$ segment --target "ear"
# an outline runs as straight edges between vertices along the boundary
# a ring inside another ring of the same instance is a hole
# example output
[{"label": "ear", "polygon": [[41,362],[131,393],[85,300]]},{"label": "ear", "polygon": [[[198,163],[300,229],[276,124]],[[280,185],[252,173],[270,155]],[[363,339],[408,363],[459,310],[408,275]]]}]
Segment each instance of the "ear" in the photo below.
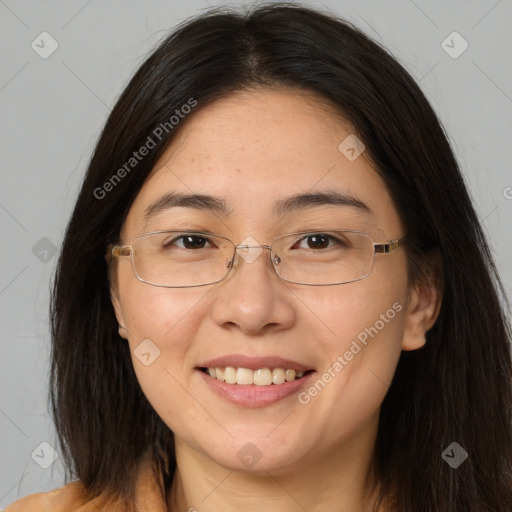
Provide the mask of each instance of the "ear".
[{"label": "ear", "polygon": [[435,251],[428,255],[425,264],[423,275],[410,289],[407,308],[405,315],[405,319],[404,334],[402,344],[402,349],[407,351],[419,349],[426,344],[426,332],[432,328],[436,321],[441,307],[442,299],[442,264],[439,252]]},{"label": "ear", "polygon": [[109,279],[110,296],[111,300],[115,313],[116,318],[119,325],[118,332],[121,337],[128,340],[128,332],[125,326],[123,312],[118,290],[117,281],[117,267],[113,261],[112,262],[108,269]]}]

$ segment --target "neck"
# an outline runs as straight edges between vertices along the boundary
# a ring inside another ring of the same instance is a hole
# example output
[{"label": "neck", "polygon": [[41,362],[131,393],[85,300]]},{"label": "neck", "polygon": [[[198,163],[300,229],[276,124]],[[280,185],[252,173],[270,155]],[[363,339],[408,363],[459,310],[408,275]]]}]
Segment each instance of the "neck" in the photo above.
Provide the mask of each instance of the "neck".
[{"label": "neck", "polygon": [[317,453],[290,471],[282,472],[275,470],[256,472],[227,468],[218,464],[202,452],[194,449],[176,437],[176,452],[177,468],[173,482],[168,494],[168,508],[169,512],[196,511],[200,512],[237,511],[258,512],[263,509],[267,512],[295,512],[303,510],[310,512],[325,512],[345,510],[353,512],[367,512],[375,496],[369,470],[377,430],[369,428],[366,432],[360,432],[343,445],[324,453]]}]

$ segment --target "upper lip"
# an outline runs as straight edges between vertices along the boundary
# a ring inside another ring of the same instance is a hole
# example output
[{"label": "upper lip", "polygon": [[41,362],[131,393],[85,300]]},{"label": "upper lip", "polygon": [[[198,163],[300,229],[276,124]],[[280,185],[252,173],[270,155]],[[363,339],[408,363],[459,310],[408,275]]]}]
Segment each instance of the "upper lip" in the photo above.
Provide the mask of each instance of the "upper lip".
[{"label": "upper lip", "polygon": [[219,357],[206,361],[197,366],[200,368],[213,368],[217,367],[222,368],[230,367],[239,368],[245,368],[255,370],[263,368],[276,369],[274,368],[292,369],[299,371],[307,371],[313,369],[309,366],[305,365],[293,360],[279,357],[269,356],[252,357],[239,354],[232,354]]}]

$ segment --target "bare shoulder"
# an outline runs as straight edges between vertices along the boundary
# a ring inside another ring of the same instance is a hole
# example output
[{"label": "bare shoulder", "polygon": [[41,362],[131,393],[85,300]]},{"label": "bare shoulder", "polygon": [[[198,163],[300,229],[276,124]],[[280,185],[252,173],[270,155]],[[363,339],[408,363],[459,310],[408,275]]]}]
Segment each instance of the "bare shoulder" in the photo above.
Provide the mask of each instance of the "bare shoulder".
[{"label": "bare shoulder", "polygon": [[18,500],[6,508],[4,512],[78,512],[80,508],[84,505],[86,501],[84,497],[83,487],[80,482],[76,481],[52,491],[34,494],[25,497]]}]

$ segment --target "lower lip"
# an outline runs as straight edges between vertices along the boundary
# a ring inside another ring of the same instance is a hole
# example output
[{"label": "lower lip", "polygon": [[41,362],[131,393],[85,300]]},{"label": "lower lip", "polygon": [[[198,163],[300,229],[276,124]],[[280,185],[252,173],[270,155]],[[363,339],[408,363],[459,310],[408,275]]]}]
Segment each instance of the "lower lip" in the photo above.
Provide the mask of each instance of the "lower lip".
[{"label": "lower lip", "polygon": [[278,385],[272,384],[267,386],[247,385],[229,384],[221,380],[214,379],[201,370],[197,370],[207,385],[220,396],[237,405],[245,407],[261,407],[273,404],[298,391],[315,373],[314,371],[305,375],[300,379],[290,382],[286,382]]}]

